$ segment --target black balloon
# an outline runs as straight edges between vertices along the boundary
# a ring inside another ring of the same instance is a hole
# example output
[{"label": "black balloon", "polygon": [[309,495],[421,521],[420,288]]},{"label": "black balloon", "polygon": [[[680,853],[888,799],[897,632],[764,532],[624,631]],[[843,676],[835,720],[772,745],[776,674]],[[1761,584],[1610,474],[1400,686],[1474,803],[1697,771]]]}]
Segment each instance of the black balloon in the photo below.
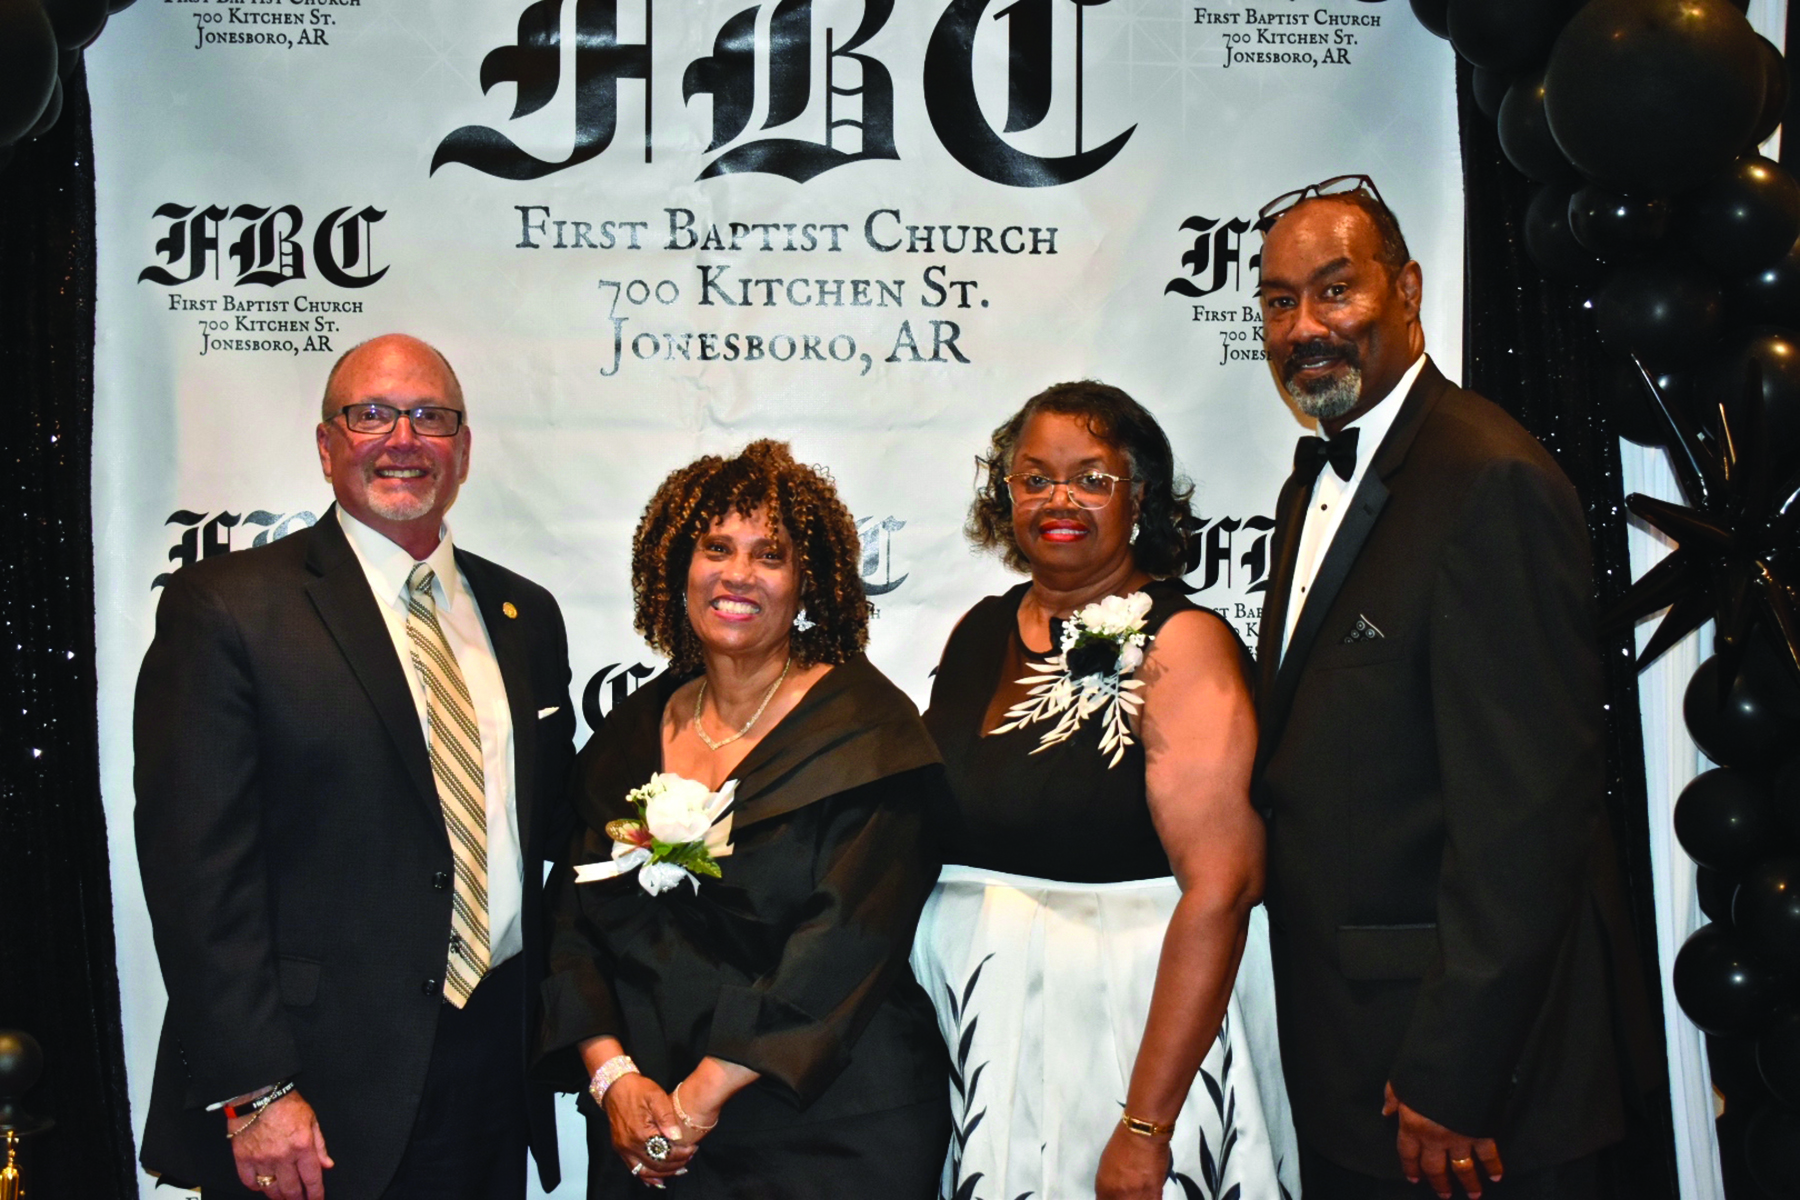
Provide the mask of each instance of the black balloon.
[{"label": "black balloon", "polygon": [[1772,792],[1773,802],[1777,815],[1793,838],[1800,844],[1800,756],[1794,756],[1777,774]]},{"label": "black balloon", "polygon": [[50,18],[58,44],[63,48],[79,48],[88,44],[100,33],[108,14],[105,0],[42,0],[46,12]]},{"label": "black balloon", "polygon": [[1697,866],[1695,870],[1695,884],[1696,898],[1702,913],[1711,921],[1730,924],[1732,899],[1737,887],[1736,882],[1726,875],[1703,866]]},{"label": "black balloon", "polygon": [[1575,6],[1570,0],[1448,0],[1448,24],[1450,40],[1459,54],[1477,67],[1502,71],[1517,71],[1540,63]]},{"label": "black balloon", "polygon": [[1679,370],[1696,360],[1713,346],[1720,328],[1723,304],[1719,286],[1707,273],[1678,259],[1623,265],[1612,272],[1594,297],[1595,323],[1600,336],[1611,347],[1637,355],[1656,371]]},{"label": "black balloon", "polygon": [[1448,0],[1411,0],[1411,7],[1416,17],[1427,30],[1442,38],[1449,38],[1448,18],[1447,14]]},{"label": "black balloon", "polygon": [[1569,190],[1568,184],[1551,182],[1539,185],[1527,208],[1523,224],[1523,237],[1528,254],[1545,277],[1553,281],[1573,285],[1589,284],[1599,277],[1603,265],[1573,237],[1568,220]]},{"label": "black balloon", "polygon": [[1764,66],[1755,35],[1744,15],[1722,0],[1593,0],[1574,14],[1555,43],[1545,75],[1545,109],[1561,153],[1591,179],[1627,193],[1668,194],[1689,190],[1720,171],[1742,150],[1762,111]]},{"label": "black balloon", "polygon": [[1673,971],[1673,985],[1677,1001],[1690,1020],[1705,1032],[1720,1036],[1744,1036],[1757,1034],[1772,1019],[1780,992],[1777,976],[1756,958],[1743,950],[1720,924],[1708,924],[1690,936],[1677,955]]},{"label": "black balloon", "polygon": [[0,146],[16,141],[35,125],[49,101],[56,77],[58,49],[53,28],[38,0],[0,0]]},{"label": "black balloon", "polygon": [[1739,877],[1785,841],[1768,784],[1736,771],[1716,767],[1697,776],[1682,790],[1673,814],[1674,831],[1683,849],[1696,863],[1730,877]]},{"label": "black balloon", "polygon": [[1733,282],[1727,289],[1728,308],[1735,323],[1746,325],[1761,324],[1800,328],[1800,238],[1784,255],[1762,270]]},{"label": "black balloon", "polygon": [[1706,659],[1691,678],[1684,697],[1684,713],[1689,732],[1700,749],[1714,762],[1739,769],[1754,770],[1772,766],[1784,760],[1800,737],[1800,724],[1780,713],[1786,698],[1763,681],[1741,670],[1721,699],[1718,656]]},{"label": "black balloon", "polygon": [[1800,185],[1777,162],[1752,154],[1733,163],[1728,171],[1706,184],[1684,202],[1682,224],[1684,238],[1702,260],[1729,277],[1754,273],[1780,259],[1800,235]]},{"label": "black balloon", "polygon": [[54,81],[50,102],[46,106],[38,121],[26,134],[27,139],[37,138],[50,130],[60,116],[64,102],[64,85],[60,77]]},{"label": "black balloon", "polygon": [[1800,1106],[1800,1009],[1790,1008],[1776,1016],[1758,1039],[1755,1051],[1755,1062],[1763,1082],[1776,1097],[1789,1105]]},{"label": "black balloon", "polygon": [[1730,418],[1735,435],[1742,438],[1753,425],[1745,386],[1746,372],[1751,361],[1759,365],[1761,380],[1760,442],[1773,457],[1776,480],[1787,479],[1800,469],[1800,335],[1780,328],[1757,328],[1734,344],[1712,364],[1708,424],[1717,425],[1716,413],[1721,405]]},{"label": "black balloon", "polygon": [[1592,253],[1605,260],[1619,262],[1643,257],[1660,243],[1668,232],[1672,211],[1670,203],[1658,197],[1641,198],[1628,196],[1589,183],[1573,192],[1569,204],[1568,214],[1571,229],[1576,239]]},{"label": "black balloon", "polygon": [[1768,138],[1783,121],[1789,95],[1789,80],[1787,66],[1780,50],[1765,37],[1758,35],[1759,48],[1762,54],[1764,69],[1764,97],[1763,106],[1750,140],[1752,149]]},{"label": "black balloon", "polygon": [[1553,138],[1545,114],[1542,71],[1519,77],[1509,88],[1502,102],[1497,122],[1497,130],[1503,152],[1510,163],[1528,178],[1538,182],[1569,181],[1575,179],[1575,172]]},{"label": "black balloon", "polygon": [[1779,970],[1791,972],[1800,967],[1800,858],[1789,856],[1768,859],[1751,868],[1744,876],[1734,896],[1732,907],[1732,922],[1737,935],[1758,958]]},{"label": "black balloon", "polygon": [[1794,1150],[1800,1143],[1800,1113],[1778,1105],[1766,1104],[1749,1121],[1744,1134],[1743,1155],[1752,1180],[1762,1189],[1764,1195],[1774,1197],[1800,1197],[1800,1157]]},{"label": "black balloon", "polygon": [[40,1045],[33,1036],[20,1030],[0,1029],[0,1100],[17,1099],[36,1085],[42,1069],[43,1057]]},{"label": "black balloon", "polygon": [[[1649,395],[1637,366],[1625,357],[1608,357],[1597,379],[1601,404],[1612,420],[1613,430],[1617,435],[1640,445],[1651,446],[1665,445],[1670,436],[1666,421],[1654,399]],[[1693,376],[1685,372],[1654,375],[1653,380],[1666,402],[1689,412],[1698,388]]]},{"label": "black balloon", "polygon": [[1471,90],[1478,109],[1491,120],[1497,120],[1505,95],[1514,80],[1508,72],[1489,70],[1477,67],[1471,72]]}]

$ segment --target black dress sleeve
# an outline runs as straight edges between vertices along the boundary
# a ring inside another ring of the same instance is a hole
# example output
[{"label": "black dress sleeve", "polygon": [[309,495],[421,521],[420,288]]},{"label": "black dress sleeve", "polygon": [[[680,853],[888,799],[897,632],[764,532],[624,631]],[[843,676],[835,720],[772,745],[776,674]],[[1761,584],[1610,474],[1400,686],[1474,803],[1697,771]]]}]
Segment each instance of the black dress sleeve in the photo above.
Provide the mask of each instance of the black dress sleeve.
[{"label": "black dress sleeve", "polygon": [[562,1090],[580,1092],[588,1078],[576,1048],[589,1038],[611,1035],[627,1041],[626,1021],[613,984],[617,958],[605,932],[597,923],[592,888],[575,883],[575,865],[609,860],[613,843],[603,830],[608,817],[630,815],[623,808],[612,810],[628,789],[647,778],[655,763],[656,725],[668,695],[679,684],[666,672],[641,687],[612,711],[579,754],[570,773],[568,790],[573,830],[560,845],[545,888],[545,909],[550,926],[546,976],[540,986],[542,1013],[533,1075]]},{"label": "black dress sleeve", "polygon": [[577,1047],[590,1038],[609,1035],[625,1039],[624,1021],[611,981],[614,963],[605,938],[597,933],[586,914],[571,862],[600,861],[610,856],[610,840],[583,825],[572,835],[570,852],[554,865],[547,889],[547,907],[552,925],[548,951],[548,972],[540,988],[543,1010],[535,1075],[561,1090],[580,1092],[589,1078]]},{"label": "black dress sleeve", "polygon": [[914,929],[939,868],[925,841],[926,814],[944,785],[941,767],[933,765],[878,779],[812,805],[818,840],[812,889],[774,970],[750,984],[722,986],[713,1016],[710,1053],[760,1072],[766,1082],[801,1106],[809,1105],[847,1066],[857,1038],[895,983],[905,973]]}]

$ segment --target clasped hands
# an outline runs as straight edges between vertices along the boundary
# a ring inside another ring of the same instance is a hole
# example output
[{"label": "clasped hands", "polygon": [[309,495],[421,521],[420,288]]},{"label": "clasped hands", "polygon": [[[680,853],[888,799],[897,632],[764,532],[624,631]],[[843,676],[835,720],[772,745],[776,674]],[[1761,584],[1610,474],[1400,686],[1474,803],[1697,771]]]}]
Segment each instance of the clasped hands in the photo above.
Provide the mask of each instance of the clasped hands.
[{"label": "clasped hands", "polygon": [[1495,1140],[1486,1138],[1475,1138],[1455,1132],[1420,1114],[1399,1100],[1390,1081],[1385,1088],[1383,1116],[1399,1115],[1399,1126],[1396,1144],[1403,1172],[1409,1181],[1415,1183],[1423,1176],[1443,1200],[1449,1200],[1452,1194],[1450,1179],[1454,1176],[1471,1200],[1479,1200],[1483,1189],[1482,1173],[1497,1184],[1503,1175],[1503,1164]]},{"label": "clasped hands", "polygon": [[[608,1118],[614,1150],[645,1185],[662,1189],[667,1180],[686,1173],[688,1162],[698,1150],[698,1144],[718,1121],[721,1108],[733,1091],[718,1071],[709,1071],[710,1060],[701,1064],[670,1093],[644,1074],[632,1073],[619,1078],[606,1092],[603,1106]],[[668,1143],[667,1155],[659,1160],[650,1156],[647,1147],[652,1137],[660,1137]]]}]

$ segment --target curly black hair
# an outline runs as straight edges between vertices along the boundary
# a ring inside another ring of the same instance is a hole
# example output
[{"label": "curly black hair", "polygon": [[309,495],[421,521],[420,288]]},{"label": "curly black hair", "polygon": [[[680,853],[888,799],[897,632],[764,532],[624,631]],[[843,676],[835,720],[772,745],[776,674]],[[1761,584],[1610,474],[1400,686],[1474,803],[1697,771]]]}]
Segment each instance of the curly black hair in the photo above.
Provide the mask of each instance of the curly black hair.
[{"label": "curly black hair", "polygon": [[1157,578],[1177,577],[1185,572],[1189,532],[1193,525],[1191,482],[1177,473],[1169,441],[1153,416],[1122,389],[1093,380],[1056,383],[1028,400],[1011,418],[994,430],[988,452],[981,460],[986,471],[965,525],[965,533],[976,547],[999,552],[1008,567],[1025,573],[1030,567],[1013,533],[1011,496],[1003,477],[1009,473],[1017,441],[1029,418],[1039,413],[1059,413],[1084,417],[1092,434],[1123,452],[1136,485],[1142,489],[1133,552],[1138,567]]},{"label": "curly black hair", "polygon": [[794,461],[788,444],[766,439],[751,443],[734,459],[708,455],[669,474],[648,502],[633,540],[632,567],[635,629],[680,672],[701,667],[701,647],[685,609],[686,580],[696,543],[717,521],[733,513],[746,517],[760,511],[772,528],[784,529],[793,537],[801,604],[813,625],[791,633],[791,650],[798,665],[843,663],[866,647],[871,606],[862,585],[860,543],[853,520],[827,474]]}]

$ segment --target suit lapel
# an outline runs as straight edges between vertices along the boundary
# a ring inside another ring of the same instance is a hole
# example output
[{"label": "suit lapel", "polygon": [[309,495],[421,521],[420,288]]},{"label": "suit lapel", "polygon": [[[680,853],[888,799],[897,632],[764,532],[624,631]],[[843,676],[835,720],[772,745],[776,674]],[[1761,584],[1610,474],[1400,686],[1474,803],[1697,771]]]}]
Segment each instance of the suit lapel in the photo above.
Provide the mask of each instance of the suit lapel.
[{"label": "suit lapel", "polygon": [[315,526],[306,566],[317,576],[305,586],[309,597],[390,734],[420,797],[436,808],[438,801],[429,763],[428,751],[409,683],[364,572],[339,525],[335,504]]},{"label": "suit lapel", "polygon": [[511,600],[491,564],[459,549],[455,559],[477,602],[504,683],[513,730],[514,767],[513,794],[522,846],[533,846],[531,818],[535,783],[537,718],[531,684],[530,651],[526,622],[531,616],[514,608],[515,617],[505,611]]},{"label": "suit lapel", "polygon": [[[1265,701],[1260,704],[1263,747],[1272,748],[1279,736],[1312,649],[1328,612],[1345,584],[1390,495],[1388,480],[1400,469],[1423,421],[1449,383],[1428,359],[1402,404],[1402,408],[1376,454],[1329,546],[1307,596],[1286,651],[1275,668]],[[1266,622],[1259,636],[1259,652],[1269,648],[1279,653],[1280,630],[1271,630]],[[1284,539],[1297,544],[1299,529],[1296,523]],[[1270,665],[1263,665],[1264,681],[1270,680]],[[1291,588],[1291,565],[1285,586]],[[1278,545],[1278,552],[1286,551],[1286,545]]]},{"label": "suit lapel", "polygon": [[1269,703],[1274,694],[1276,667],[1281,655],[1281,640],[1285,630],[1298,552],[1299,535],[1310,488],[1302,486],[1294,474],[1290,473],[1281,490],[1276,506],[1277,522],[1274,534],[1273,571],[1266,589],[1259,628],[1257,650],[1258,679],[1257,698],[1260,721],[1267,727]]}]

